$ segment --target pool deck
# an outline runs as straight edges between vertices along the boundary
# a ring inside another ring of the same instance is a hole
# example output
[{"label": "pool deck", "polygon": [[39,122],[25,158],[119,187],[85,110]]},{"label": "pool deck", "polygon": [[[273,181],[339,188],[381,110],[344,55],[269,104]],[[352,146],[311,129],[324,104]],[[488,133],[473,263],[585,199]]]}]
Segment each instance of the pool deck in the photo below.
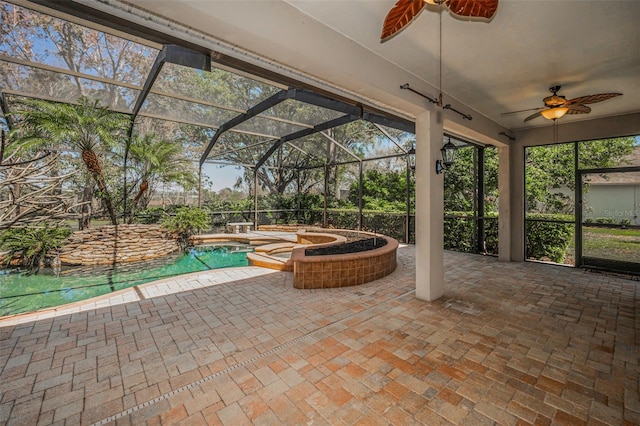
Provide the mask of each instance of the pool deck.
[{"label": "pool deck", "polygon": [[445,296],[433,303],[415,299],[414,246],[401,246],[398,252],[399,268],[391,275],[363,286],[320,290],[297,290],[292,287],[292,274],[251,267],[209,271],[151,283],[113,295],[48,312],[0,319],[0,424],[318,424],[323,425],[554,424],[625,425],[640,424],[639,366],[640,352],[640,301],[637,281],[535,263],[503,263],[493,258],[445,251]]}]

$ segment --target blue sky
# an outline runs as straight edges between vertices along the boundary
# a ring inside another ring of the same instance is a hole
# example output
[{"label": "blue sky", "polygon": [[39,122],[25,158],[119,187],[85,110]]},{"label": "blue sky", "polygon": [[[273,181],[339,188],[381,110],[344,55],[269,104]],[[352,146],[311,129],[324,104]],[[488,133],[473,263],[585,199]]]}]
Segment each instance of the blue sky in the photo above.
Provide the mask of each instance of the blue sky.
[{"label": "blue sky", "polygon": [[209,177],[213,184],[212,189],[216,192],[222,189],[227,188],[233,189],[238,177],[243,175],[243,168],[234,166],[223,166],[212,164],[205,164],[203,167],[203,174]]}]

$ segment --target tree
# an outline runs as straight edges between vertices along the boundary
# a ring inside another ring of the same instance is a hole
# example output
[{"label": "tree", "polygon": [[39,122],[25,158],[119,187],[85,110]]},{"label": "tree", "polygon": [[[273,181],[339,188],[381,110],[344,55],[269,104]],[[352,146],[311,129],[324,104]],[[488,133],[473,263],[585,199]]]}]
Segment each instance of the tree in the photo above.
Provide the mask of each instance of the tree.
[{"label": "tree", "polygon": [[[559,191],[554,191],[565,187],[571,191],[575,191],[574,143],[568,143],[555,145],[533,147],[527,148],[526,165],[526,198],[528,210],[552,213],[573,213],[574,205],[570,203],[568,198]],[[634,151],[635,138],[628,137],[578,142],[579,152],[579,169],[608,168],[626,164],[624,159]]]},{"label": "tree", "polygon": [[165,140],[158,139],[154,133],[148,133],[143,136],[137,135],[132,139],[129,152],[133,170],[136,175],[133,185],[139,187],[133,202],[133,210],[139,208],[143,210],[147,208],[149,202],[156,190],[159,183],[177,183],[188,189],[194,187],[198,181],[192,162],[182,157],[182,146]]},{"label": "tree", "polygon": [[[394,170],[386,171],[372,169],[366,171],[363,176],[363,208],[372,210],[395,211],[406,211],[406,172],[401,170],[395,171]],[[353,182],[349,190],[349,200],[353,205],[357,206],[359,197],[359,182]],[[410,193],[413,194],[415,190],[415,181],[410,178]]]},{"label": "tree", "polygon": [[[142,86],[154,59],[157,55],[157,50],[137,43],[15,5],[2,2],[0,8],[0,53],[19,59],[68,69],[74,72],[95,76]],[[4,63],[0,65],[0,74],[8,87],[17,90],[21,89],[28,93],[60,99],[76,100],[80,95],[99,99],[106,105],[112,108],[129,108],[136,98],[132,92],[119,86],[84,79],[76,75],[68,75],[40,69]]]},{"label": "tree", "polygon": [[445,211],[458,211],[464,212],[473,211],[477,205],[477,196],[483,196],[485,203],[485,212],[498,210],[496,203],[498,192],[498,156],[497,149],[488,147],[484,149],[485,165],[485,194],[475,194],[476,186],[477,154],[476,148],[472,146],[457,148],[454,163],[444,172],[444,205]]},{"label": "tree", "polygon": [[61,183],[71,175],[61,175],[52,173],[60,161],[60,155],[44,152],[35,152],[28,160],[14,152],[5,158],[5,162],[0,162],[0,230],[15,226],[36,225],[45,221],[62,220],[76,205],[74,197],[61,193]]},{"label": "tree", "polygon": [[18,143],[28,146],[46,146],[59,150],[73,150],[78,151],[87,170],[98,189],[97,195],[104,204],[110,219],[113,225],[118,224],[110,190],[107,185],[100,162],[98,152],[104,152],[120,143],[129,122],[128,117],[122,114],[113,112],[101,106],[98,101],[92,101],[87,98],[81,97],[76,104],[65,104],[39,100],[20,100],[13,114],[17,120],[17,126],[13,131]]}]

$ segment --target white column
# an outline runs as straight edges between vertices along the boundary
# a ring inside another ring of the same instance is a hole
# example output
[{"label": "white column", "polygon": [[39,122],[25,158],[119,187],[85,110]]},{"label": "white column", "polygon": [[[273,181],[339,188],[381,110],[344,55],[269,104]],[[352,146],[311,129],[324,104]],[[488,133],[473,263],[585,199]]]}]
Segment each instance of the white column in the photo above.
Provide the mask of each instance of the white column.
[{"label": "white column", "polygon": [[511,261],[525,261],[525,201],[526,197],[525,190],[525,153],[523,144],[516,141],[510,148],[509,160],[510,164],[510,241]]},{"label": "white column", "polygon": [[525,245],[524,232],[525,191],[524,172],[525,168],[524,147],[517,141],[508,146],[500,146],[499,151],[499,176],[498,180],[499,194],[499,260],[506,261],[524,261],[525,256],[524,243]]},{"label": "white column", "polygon": [[435,161],[441,157],[440,149],[443,145],[442,111],[425,111],[416,117],[416,212],[415,216],[416,252],[416,297],[423,300],[432,301],[442,297],[444,289],[444,257],[443,244],[444,204],[443,175],[435,173]]},{"label": "white column", "polygon": [[511,179],[510,156],[511,148],[508,146],[502,146],[498,148],[499,163],[498,168],[498,182],[499,198],[498,213],[499,217],[498,230],[498,258],[502,261],[509,261],[511,258],[511,190]]}]

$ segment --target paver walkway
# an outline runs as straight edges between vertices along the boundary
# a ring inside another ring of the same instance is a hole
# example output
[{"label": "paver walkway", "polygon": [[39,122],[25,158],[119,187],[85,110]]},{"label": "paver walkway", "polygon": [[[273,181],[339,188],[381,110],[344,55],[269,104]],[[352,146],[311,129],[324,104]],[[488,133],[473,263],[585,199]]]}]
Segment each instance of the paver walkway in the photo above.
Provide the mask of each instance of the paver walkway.
[{"label": "paver walkway", "polygon": [[0,321],[0,423],[15,424],[391,424],[607,424],[640,424],[638,315],[639,307],[638,282],[566,268],[532,263],[504,263],[490,257],[446,252],[446,296],[431,304],[414,298],[414,247],[410,246],[399,249],[400,268],[388,277],[362,286],[324,290],[297,290],[292,288],[292,274],[248,268],[234,270],[244,275],[235,280],[233,270],[220,271],[230,279],[209,272],[141,287],[138,298],[39,318],[23,317]]}]

